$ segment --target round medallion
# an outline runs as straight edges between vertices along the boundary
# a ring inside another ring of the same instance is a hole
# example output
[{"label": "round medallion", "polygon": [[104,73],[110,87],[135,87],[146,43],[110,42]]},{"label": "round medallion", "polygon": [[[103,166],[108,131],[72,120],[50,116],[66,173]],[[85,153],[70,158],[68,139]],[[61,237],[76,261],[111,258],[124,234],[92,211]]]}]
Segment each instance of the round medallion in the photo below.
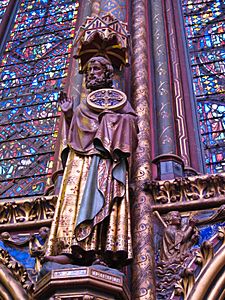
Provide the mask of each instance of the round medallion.
[{"label": "round medallion", "polygon": [[117,110],[121,108],[126,104],[127,98],[126,94],[119,90],[115,89],[103,88],[105,89],[101,89],[94,91],[87,96],[87,103],[90,108],[97,111],[101,111],[106,109],[113,110]]}]

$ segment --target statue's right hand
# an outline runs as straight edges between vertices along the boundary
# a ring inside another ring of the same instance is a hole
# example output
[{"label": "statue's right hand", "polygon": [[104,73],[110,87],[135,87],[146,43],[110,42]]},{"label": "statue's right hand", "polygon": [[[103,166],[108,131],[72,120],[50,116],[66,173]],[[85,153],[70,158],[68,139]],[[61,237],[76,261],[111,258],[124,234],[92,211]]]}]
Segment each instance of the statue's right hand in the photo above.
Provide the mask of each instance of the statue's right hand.
[{"label": "statue's right hand", "polygon": [[197,219],[193,217],[192,216],[189,220],[189,226],[194,227],[196,225],[197,221]]},{"label": "statue's right hand", "polygon": [[65,113],[69,111],[70,110],[72,110],[73,106],[73,99],[66,96],[68,95],[62,91],[59,94],[59,100],[58,98],[59,104],[60,106],[62,111]]},{"label": "statue's right hand", "polygon": [[52,256],[42,256],[40,259],[41,263],[43,264],[44,263],[52,260]]}]

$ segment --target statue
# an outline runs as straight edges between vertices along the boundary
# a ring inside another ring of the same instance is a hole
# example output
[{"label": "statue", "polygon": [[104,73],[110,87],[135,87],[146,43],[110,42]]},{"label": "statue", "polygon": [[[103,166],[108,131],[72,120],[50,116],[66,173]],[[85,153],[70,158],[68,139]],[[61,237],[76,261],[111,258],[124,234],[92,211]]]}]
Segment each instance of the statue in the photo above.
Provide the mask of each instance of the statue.
[{"label": "statue", "polygon": [[184,271],[188,263],[193,257],[193,253],[190,248],[197,242],[199,234],[196,225],[197,221],[192,217],[189,218],[188,224],[184,224],[182,225],[180,212],[176,211],[171,211],[167,214],[165,222],[161,217],[157,211],[153,212],[158,218],[164,226],[164,230],[160,250],[160,255],[159,260],[156,267],[156,275],[157,285],[156,287],[157,297],[161,299],[170,299],[176,284],[181,278]]},{"label": "statue", "polygon": [[189,219],[189,223],[182,226],[181,223],[181,214],[177,211],[170,211],[167,216],[167,221],[168,225],[166,227],[164,231],[161,249],[160,257],[161,261],[170,263],[175,262],[181,262],[189,255],[189,251],[192,245],[196,243],[198,239],[198,231],[196,227],[195,228],[196,221],[192,218]]},{"label": "statue", "polygon": [[35,257],[35,269],[38,273],[40,271],[41,267],[41,262],[45,254],[46,249],[49,235],[49,228],[44,226],[40,228],[38,234],[36,234],[32,235],[29,241],[29,250],[31,257]]},{"label": "statue", "polygon": [[91,57],[85,68],[86,86],[91,92],[87,99],[74,109],[72,100],[64,93],[60,94],[59,103],[64,114],[67,128],[67,138],[70,151],[65,168],[61,198],[62,202],[59,209],[59,215],[54,217],[53,228],[49,239],[54,245],[53,255],[47,255],[44,260],[64,264],[73,263],[79,265],[106,264],[111,267],[128,264],[132,257],[131,235],[130,228],[130,214],[128,188],[128,184],[133,153],[137,143],[137,133],[136,116],[124,93],[112,88],[113,67],[109,60],[101,56]]},{"label": "statue", "polygon": [[14,249],[22,249],[26,251],[26,248],[29,248],[29,253],[31,257],[35,257],[35,272],[39,272],[41,268],[41,262],[45,254],[49,233],[49,228],[44,226],[39,229],[39,230],[37,234],[33,234],[26,237],[12,236],[7,232],[2,232],[0,235],[0,240],[6,245]]}]

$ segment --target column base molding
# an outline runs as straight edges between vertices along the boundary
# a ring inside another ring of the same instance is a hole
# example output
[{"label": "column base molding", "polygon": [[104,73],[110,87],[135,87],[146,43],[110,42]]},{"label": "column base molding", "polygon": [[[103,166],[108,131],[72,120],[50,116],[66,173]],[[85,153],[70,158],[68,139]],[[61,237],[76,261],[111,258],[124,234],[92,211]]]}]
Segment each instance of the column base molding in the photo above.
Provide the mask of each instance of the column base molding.
[{"label": "column base molding", "polygon": [[173,154],[164,154],[157,156],[152,162],[157,165],[158,180],[167,180],[174,179],[177,177],[183,177],[184,175],[184,163],[182,159],[178,156]]}]

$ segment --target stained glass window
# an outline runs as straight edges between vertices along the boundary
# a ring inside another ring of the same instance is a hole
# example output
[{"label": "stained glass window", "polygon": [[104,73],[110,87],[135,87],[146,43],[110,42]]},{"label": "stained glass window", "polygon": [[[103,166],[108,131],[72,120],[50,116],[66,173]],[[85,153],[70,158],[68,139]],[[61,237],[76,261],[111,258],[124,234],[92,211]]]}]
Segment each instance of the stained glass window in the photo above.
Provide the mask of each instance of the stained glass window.
[{"label": "stained glass window", "polygon": [[6,10],[10,0],[1,0],[0,5],[0,24],[1,26],[2,19]]},{"label": "stained glass window", "polygon": [[14,25],[7,43],[5,52],[0,59],[0,180],[1,184],[0,193],[0,198],[7,198],[39,195],[44,193],[47,184],[49,184],[52,171],[55,143],[58,131],[59,115],[57,101],[58,93],[63,87],[68,74],[68,68],[73,39],[75,34],[75,29],[78,10],[78,1],[64,0],[59,1],[53,0],[22,0],[17,13]]},{"label": "stained glass window", "polygon": [[122,0],[111,0],[113,1],[107,0],[101,0],[101,14],[103,15],[109,13],[110,13],[116,17],[118,19],[122,21],[125,21],[126,19],[126,1]]},{"label": "stained glass window", "polygon": [[207,173],[216,173],[225,171],[225,46],[225,24],[224,20],[225,12],[225,0],[182,0],[186,34],[187,37],[191,63],[192,67],[193,83],[194,90],[196,97],[200,123],[201,136],[205,151],[206,169]]}]

